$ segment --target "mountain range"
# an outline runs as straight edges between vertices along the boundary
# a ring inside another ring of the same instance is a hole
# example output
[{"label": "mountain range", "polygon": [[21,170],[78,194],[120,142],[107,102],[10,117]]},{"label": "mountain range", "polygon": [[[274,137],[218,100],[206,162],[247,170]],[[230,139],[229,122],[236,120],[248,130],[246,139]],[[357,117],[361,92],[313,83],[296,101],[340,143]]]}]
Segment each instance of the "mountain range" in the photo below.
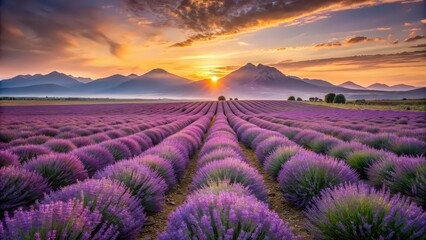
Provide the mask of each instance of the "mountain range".
[{"label": "mountain range", "polygon": [[321,97],[328,92],[342,93],[346,95],[348,99],[357,99],[361,98],[372,99],[426,98],[426,88],[418,88],[403,84],[392,86],[377,83],[367,87],[363,87],[352,82],[348,82],[338,85],[334,85],[324,80],[302,78],[285,75],[276,68],[260,64],[256,65],[249,63],[232,72],[215,82],[208,80],[193,81],[170,73],[162,69],[154,69],[142,75],[131,74],[126,76],[118,74],[94,80],[60,73],[55,71],[45,75],[38,74],[34,75],[21,75],[0,81],[0,96],[59,96],[82,97],[110,97],[133,98],[137,97],[144,98],[162,98],[166,96],[170,98],[214,98],[220,95],[243,98],[258,99],[285,99],[291,95],[304,98],[315,97]]}]

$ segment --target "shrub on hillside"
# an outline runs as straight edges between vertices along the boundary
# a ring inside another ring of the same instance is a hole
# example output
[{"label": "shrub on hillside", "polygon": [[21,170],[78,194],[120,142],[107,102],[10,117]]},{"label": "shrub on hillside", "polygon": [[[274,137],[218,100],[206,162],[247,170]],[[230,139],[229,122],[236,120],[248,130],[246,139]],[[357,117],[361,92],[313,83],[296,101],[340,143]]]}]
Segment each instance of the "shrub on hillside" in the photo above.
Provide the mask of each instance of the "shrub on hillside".
[{"label": "shrub on hillside", "polygon": [[296,100],[294,96],[289,96],[287,100],[290,101],[295,101]]},{"label": "shrub on hillside", "polygon": [[333,103],[336,96],[336,94],[334,93],[327,93],[329,94],[325,95],[324,100],[326,103]]},{"label": "shrub on hillside", "polygon": [[334,98],[333,103],[342,104],[346,103],[346,99],[344,95],[342,94],[337,94]]}]

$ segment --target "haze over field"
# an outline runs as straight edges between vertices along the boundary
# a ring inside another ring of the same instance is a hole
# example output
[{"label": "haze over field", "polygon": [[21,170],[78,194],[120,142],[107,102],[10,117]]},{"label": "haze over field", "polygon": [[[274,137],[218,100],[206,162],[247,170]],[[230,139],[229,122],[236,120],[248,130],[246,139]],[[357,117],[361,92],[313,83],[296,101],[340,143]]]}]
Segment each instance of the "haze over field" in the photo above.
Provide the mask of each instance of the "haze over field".
[{"label": "haze over field", "polygon": [[254,98],[285,98],[292,93],[304,97],[319,96],[328,91],[347,93],[350,98],[384,98],[425,97],[426,73],[425,2],[417,0],[345,0],[327,1],[301,0],[297,1],[271,0],[217,1],[131,0],[71,1],[48,1],[38,0],[23,2],[8,0],[2,2],[1,13],[2,17],[0,43],[0,80],[0,95],[26,96],[30,95],[85,96],[89,95],[121,97],[173,97],[210,98],[218,93]]}]

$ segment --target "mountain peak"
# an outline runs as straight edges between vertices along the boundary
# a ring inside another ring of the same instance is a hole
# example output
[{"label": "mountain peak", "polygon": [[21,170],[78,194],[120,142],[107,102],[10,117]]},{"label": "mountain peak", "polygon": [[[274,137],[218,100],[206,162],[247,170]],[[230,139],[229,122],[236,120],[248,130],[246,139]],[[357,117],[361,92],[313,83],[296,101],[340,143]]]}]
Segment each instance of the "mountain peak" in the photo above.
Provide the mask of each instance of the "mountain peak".
[{"label": "mountain peak", "polygon": [[145,74],[163,74],[168,73],[166,70],[159,68],[155,68]]},{"label": "mountain peak", "polygon": [[357,84],[351,81],[347,81],[339,85],[338,86],[349,89],[353,89],[360,90],[365,89],[364,87]]}]

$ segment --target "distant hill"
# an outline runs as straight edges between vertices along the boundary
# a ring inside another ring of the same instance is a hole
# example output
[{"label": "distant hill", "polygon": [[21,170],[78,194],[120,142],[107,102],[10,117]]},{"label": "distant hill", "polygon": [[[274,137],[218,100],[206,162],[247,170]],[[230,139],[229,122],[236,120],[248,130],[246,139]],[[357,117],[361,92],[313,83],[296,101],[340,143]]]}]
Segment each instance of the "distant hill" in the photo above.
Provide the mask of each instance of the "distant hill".
[{"label": "distant hill", "polygon": [[338,86],[350,89],[363,90],[367,89],[363,87],[350,81],[348,81],[339,85]]},{"label": "distant hill", "polygon": [[178,76],[170,73],[162,69],[154,69],[140,76],[131,78],[131,79],[120,84],[116,86],[107,89],[102,93],[111,93],[116,94],[131,93],[135,94],[146,93],[156,93],[168,90],[175,87],[192,83],[193,81]]},{"label": "distant hill", "polygon": [[57,71],[54,71],[50,73],[45,75],[38,74],[33,76],[29,75],[19,75],[13,78],[0,81],[0,88],[10,88],[30,86],[46,84],[54,84],[65,87],[77,87],[84,84],[73,78]]},{"label": "distant hill", "polygon": [[312,97],[323,98],[325,94],[332,92],[345,94],[348,99],[390,99],[413,98],[426,98],[426,88],[417,88],[406,85],[397,85],[390,87],[383,84],[377,84],[364,88],[352,82],[347,82],[337,86],[324,80],[301,78],[294,76],[287,76],[276,68],[260,64],[256,65],[249,63],[223,77],[216,82],[209,80],[192,81],[168,72],[162,69],[154,69],[142,75],[130,74],[126,76],[118,74],[94,80],[73,77],[62,73],[54,72],[44,75],[19,75],[11,79],[0,81],[0,95],[5,96],[23,95],[28,96],[56,96],[107,97],[111,96],[115,97],[174,98],[196,99],[207,98],[211,99],[220,96],[257,99],[286,99],[291,95],[305,99]]},{"label": "distant hill", "polygon": [[408,85],[402,84],[395,85],[393,86],[389,86],[385,84],[376,83],[367,87],[367,89],[371,90],[388,91],[406,91],[415,90],[416,88],[416,87]]}]

